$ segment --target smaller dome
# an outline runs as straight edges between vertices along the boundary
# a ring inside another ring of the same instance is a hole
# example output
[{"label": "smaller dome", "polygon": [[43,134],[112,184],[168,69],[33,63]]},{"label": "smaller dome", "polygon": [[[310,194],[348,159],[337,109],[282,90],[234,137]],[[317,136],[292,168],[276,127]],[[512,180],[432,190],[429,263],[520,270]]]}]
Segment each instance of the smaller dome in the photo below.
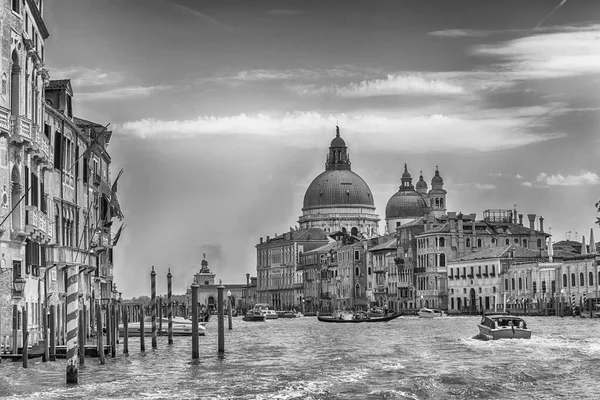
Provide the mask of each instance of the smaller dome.
[{"label": "smaller dome", "polygon": [[416,185],[417,192],[418,191],[427,191],[428,187],[426,182],[425,182],[421,171],[420,179],[419,180]]},{"label": "smaller dome", "polygon": [[433,189],[438,188],[442,188],[442,187],[444,184],[444,182],[442,178],[439,173],[438,167],[436,165],[436,169],[434,177],[432,179],[431,184]]},{"label": "smaller dome", "polygon": [[340,137],[340,133],[339,128],[340,127],[336,126],[336,136],[332,141],[330,147],[339,148],[341,147],[344,148],[346,147],[345,141]]},{"label": "smaller dome", "polygon": [[390,198],[386,206],[386,219],[397,218],[416,218],[424,216],[429,212],[429,209],[427,203],[420,193],[412,190],[406,191],[399,191]]},{"label": "smaller dome", "polygon": [[405,162],[404,167],[404,173],[402,174],[402,178],[405,179],[410,179],[411,177],[411,176],[407,169],[407,165]]}]

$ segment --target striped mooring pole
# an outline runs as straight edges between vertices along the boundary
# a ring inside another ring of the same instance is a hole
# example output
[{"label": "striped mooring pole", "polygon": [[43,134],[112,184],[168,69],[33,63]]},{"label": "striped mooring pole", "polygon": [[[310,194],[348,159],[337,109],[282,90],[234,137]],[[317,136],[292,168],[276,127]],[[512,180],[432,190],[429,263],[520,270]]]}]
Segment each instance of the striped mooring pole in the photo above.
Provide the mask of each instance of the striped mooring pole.
[{"label": "striped mooring pole", "polygon": [[78,266],[74,265],[67,266],[67,325],[67,350],[66,381],[67,384],[78,384],[78,315],[79,311],[78,302]]},{"label": "striped mooring pole", "polygon": [[157,337],[156,314],[156,273],[152,265],[151,278],[151,298],[152,332],[152,348],[157,349]]},{"label": "striped mooring pole", "polygon": [[198,359],[199,355],[198,324],[198,291],[199,285],[194,281],[191,286],[192,308],[192,359]]},{"label": "striped mooring pole", "polygon": [[173,344],[173,335],[172,322],[173,314],[172,291],[172,275],[169,267],[169,270],[167,276],[167,289],[168,295],[167,302],[168,324],[168,344],[171,345]]}]

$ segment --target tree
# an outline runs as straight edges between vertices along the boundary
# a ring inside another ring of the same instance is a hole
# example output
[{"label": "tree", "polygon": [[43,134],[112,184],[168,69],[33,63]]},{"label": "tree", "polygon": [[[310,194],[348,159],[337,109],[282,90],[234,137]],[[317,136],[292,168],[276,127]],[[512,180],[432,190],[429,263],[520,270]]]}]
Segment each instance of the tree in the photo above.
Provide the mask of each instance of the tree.
[{"label": "tree", "polygon": [[[600,201],[599,201],[595,203],[595,207],[596,207],[598,213],[600,213]],[[600,217],[597,216],[596,218],[597,218],[596,222],[599,226],[600,224]]]}]

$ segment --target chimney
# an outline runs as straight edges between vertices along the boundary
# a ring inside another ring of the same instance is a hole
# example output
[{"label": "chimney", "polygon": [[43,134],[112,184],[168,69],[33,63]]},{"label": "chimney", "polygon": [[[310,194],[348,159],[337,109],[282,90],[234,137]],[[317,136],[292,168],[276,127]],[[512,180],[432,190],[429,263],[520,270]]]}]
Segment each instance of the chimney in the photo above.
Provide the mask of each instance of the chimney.
[{"label": "chimney", "polygon": [[527,216],[529,220],[529,227],[531,231],[534,231],[535,229],[535,222],[536,214],[527,214]]},{"label": "chimney", "polygon": [[463,215],[464,214],[460,213],[458,215],[458,231],[461,232],[463,231]]},{"label": "chimney", "polygon": [[544,233],[544,226],[543,224],[544,220],[543,216],[540,216],[539,219],[539,229],[541,233]]},{"label": "chimney", "polygon": [[251,274],[247,273],[246,274],[247,285],[245,286],[249,286],[249,283],[250,275]]},{"label": "chimney", "polygon": [[522,227],[523,223],[523,214],[518,214],[519,221],[519,225],[521,225]]},{"label": "chimney", "polygon": [[266,236],[266,241],[268,244],[270,237],[270,236]]},{"label": "chimney", "polygon": [[263,242],[263,238],[261,236],[260,238],[260,244],[264,243]]}]

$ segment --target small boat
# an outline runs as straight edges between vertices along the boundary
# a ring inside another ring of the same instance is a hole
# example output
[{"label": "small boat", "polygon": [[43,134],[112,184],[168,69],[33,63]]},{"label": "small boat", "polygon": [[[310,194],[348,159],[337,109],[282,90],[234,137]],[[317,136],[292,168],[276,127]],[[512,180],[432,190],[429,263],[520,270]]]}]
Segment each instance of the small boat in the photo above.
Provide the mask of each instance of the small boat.
[{"label": "small boat", "polygon": [[420,318],[429,318],[442,317],[446,317],[447,315],[443,310],[437,309],[425,308],[421,308],[417,313]]},{"label": "small boat", "polygon": [[483,316],[481,322],[477,325],[482,336],[486,339],[496,340],[499,339],[530,339],[531,335],[531,330],[528,329],[525,321],[521,317],[505,314],[488,314]]},{"label": "small boat", "polygon": [[[172,328],[173,336],[192,336],[192,321],[181,317],[172,317]],[[140,322],[130,322],[128,325],[128,336],[133,337],[140,337]],[[160,322],[158,318],[156,320],[156,327],[157,335],[168,335],[168,318],[162,318],[162,332],[160,329]],[[145,336],[152,336],[152,317],[149,316],[144,319],[144,332]],[[206,328],[205,326],[206,322],[198,322],[198,335],[202,336],[206,334]],[[124,337],[124,328],[123,324],[119,324],[119,335]]]},{"label": "small boat", "polygon": [[376,317],[369,317],[368,313],[361,312],[353,314],[349,318],[347,315],[341,314],[333,315],[329,317],[325,316],[318,316],[318,321],[332,323],[352,323],[385,322],[390,321],[399,317],[404,314],[403,312],[391,314],[386,315],[388,316]]},{"label": "small boat", "polygon": [[243,318],[243,321],[252,322],[265,322],[266,319],[264,314],[260,312],[258,312],[254,310],[249,310]]},{"label": "small boat", "polygon": [[269,309],[269,305],[266,303],[256,303],[254,307],[254,311],[257,312],[262,313],[265,317],[267,319],[275,319],[279,318],[278,313],[271,309]]}]

